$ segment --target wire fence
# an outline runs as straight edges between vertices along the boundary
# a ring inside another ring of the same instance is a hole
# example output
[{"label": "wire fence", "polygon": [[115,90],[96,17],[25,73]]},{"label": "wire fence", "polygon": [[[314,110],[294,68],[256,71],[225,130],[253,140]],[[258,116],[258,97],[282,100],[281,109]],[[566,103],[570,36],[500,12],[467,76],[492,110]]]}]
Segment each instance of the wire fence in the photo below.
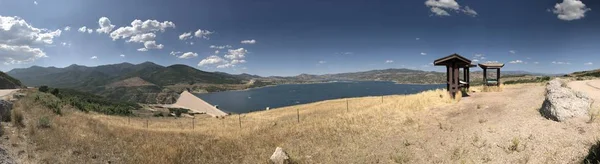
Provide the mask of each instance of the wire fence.
[{"label": "wire fence", "polygon": [[[289,107],[284,107],[280,109],[271,109],[268,113],[264,113],[258,118],[255,112],[248,113],[234,114],[225,117],[217,118],[211,117],[207,115],[197,115],[194,117],[188,117],[184,116],[178,117],[129,117],[110,120],[114,123],[138,128],[151,129],[165,129],[192,130],[203,129],[207,126],[218,126],[228,128],[237,128],[242,129],[250,127],[263,126],[268,126],[279,123],[295,123],[299,124],[305,122],[311,121],[311,116],[324,115],[333,115],[346,113],[350,113],[386,103],[386,96],[374,97],[350,98],[305,104]],[[291,114],[290,110],[293,110],[293,114]]]}]

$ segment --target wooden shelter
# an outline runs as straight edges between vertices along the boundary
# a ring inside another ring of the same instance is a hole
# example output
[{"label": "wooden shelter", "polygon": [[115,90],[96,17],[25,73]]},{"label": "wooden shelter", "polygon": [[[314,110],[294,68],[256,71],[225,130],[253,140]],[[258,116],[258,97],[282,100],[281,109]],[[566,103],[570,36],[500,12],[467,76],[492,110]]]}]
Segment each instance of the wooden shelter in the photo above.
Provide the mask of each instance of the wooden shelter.
[{"label": "wooden shelter", "polygon": [[[434,61],[434,66],[446,66],[447,74],[447,89],[453,98],[457,92],[461,91],[461,89],[468,89],[470,86],[470,75],[469,77],[471,67],[476,67],[476,65],[471,64],[471,60],[468,59],[457,54],[452,54],[452,55],[441,58]],[[463,80],[460,79],[460,71],[461,67],[463,70]]]},{"label": "wooden shelter", "polygon": [[[505,65],[501,63],[484,63],[479,65],[483,70],[483,81],[485,85],[490,86],[498,86],[501,84],[500,77],[501,73],[500,69]],[[488,72],[486,71],[489,69],[496,69],[496,79],[489,79],[487,75]]]}]

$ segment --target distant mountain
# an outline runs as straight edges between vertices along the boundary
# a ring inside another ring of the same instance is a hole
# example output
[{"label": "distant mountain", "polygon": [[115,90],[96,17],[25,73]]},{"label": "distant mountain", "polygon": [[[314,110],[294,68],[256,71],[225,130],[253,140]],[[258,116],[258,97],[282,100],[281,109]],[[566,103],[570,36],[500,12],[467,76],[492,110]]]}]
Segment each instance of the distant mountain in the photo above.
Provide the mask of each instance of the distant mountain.
[{"label": "distant mountain", "polygon": [[40,86],[45,85],[53,87],[74,89],[82,91],[94,93],[116,99],[124,99],[132,101],[148,103],[168,103],[173,101],[176,97],[176,91],[168,89],[168,86],[175,85],[214,84],[234,84],[242,85],[246,81],[242,78],[227,74],[205,72],[186,65],[174,65],[166,67],[149,62],[139,64],[123,63],[90,67],[78,65],[73,65],[63,68],[33,66],[29,68],[18,69],[14,69],[6,73],[20,80],[27,85],[32,86]]},{"label": "distant mountain", "polygon": [[426,84],[443,83],[445,78],[445,73],[437,72],[426,71],[406,69],[386,69],[384,70],[376,70],[360,72],[348,73],[317,75],[302,74],[291,78],[301,81],[322,81],[341,80],[364,81],[394,81],[399,83],[412,84]]},{"label": "distant mountain", "polygon": [[22,88],[24,87],[20,81],[10,76],[3,72],[0,72],[0,89],[13,89]]}]

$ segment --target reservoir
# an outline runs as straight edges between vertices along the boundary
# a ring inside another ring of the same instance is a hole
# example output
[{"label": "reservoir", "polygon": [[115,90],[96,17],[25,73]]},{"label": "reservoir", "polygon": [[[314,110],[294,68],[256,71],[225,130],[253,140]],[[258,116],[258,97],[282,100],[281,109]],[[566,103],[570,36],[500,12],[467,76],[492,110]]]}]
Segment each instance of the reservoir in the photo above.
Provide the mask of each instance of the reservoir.
[{"label": "reservoir", "polygon": [[268,106],[272,109],[280,107],[309,103],[326,100],[334,99],[355,97],[376,96],[390,95],[411,94],[418,93],[423,91],[444,88],[446,85],[425,85],[397,84],[393,82],[370,81],[366,82],[337,82],[310,84],[291,84],[281,85],[238,91],[230,91],[210,93],[196,94],[195,95],[213,105],[218,105],[221,110],[234,113],[244,113],[261,110],[265,110]]}]

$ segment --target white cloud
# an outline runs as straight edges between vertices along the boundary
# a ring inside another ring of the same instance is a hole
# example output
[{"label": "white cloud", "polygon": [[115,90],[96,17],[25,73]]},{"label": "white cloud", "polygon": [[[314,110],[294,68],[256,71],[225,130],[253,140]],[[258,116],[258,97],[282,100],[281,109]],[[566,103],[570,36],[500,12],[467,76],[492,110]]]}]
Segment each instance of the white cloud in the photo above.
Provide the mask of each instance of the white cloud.
[{"label": "white cloud", "polygon": [[212,65],[217,64],[228,64],[228,62],[222,58],[218,56],[214,55],[213,55],[201,60],[198,64],[198,66]]},{"label": "white cloud", "polygon": [[559,19],[568,21],[580,19],[585,17],[586,12],[592,10],[589,8],[587,8],[585,4],[579,0],[563,0],[563,2],[555,5],[555,8],[551,11],[556,14],[557,14]]},{"label": "white cloud", "polygon": [[32,2],[35,4],[33,5],[38,5],[38,2],[36,1]]},{"label": "white cloud", "polygon": [[156,44],[156,41],[146,41],[145,43],[144,41],[144,46],[146,50],[153,49],[161,49],[165,46],[161,44]]},{"label": "white cloud", "polygon": [[137,50],[137,51],[144,52],[148,51],[148,49],[144,48],[140,48],[138,49]]},{"label": "white cloud", "polygon": [[478,15],[476,11],[471,8],[467,6],[461,9],[461,6],[454,0],[427,0],[425,3],[426,6],[429,7],[431,12],[438,16],[450,16],[449,11],[448,13],[449,10],[458,12],[462,12],[466,14],[474,17]]},{"label": "white cloud", "polygon": [[129,40],[125,41],[128,42],[133,42],[144,43],[150,41],[154,41],[156,37],[156,34],[152,33],[147,33],[145,34],[141,34],[132,36]]},{"label": "white cloud", "polygon": [[511,61],[508,63],[515,64],[519,64],[524,62],[520,60],[514,60],[516,61]]},{"label": "white cloud", "polygon": [[187,32],[185,33],[184,33],[180,35],[179,36],[180,41],[181,40],[185,40],[190,39],[193,37],[191,33],[192,32]]},{"label": "white cloud", "polygon": [[230,63],[226,63],[224,64],[218,65],[217,68],[227,68],[234,67],[236,66]]},{"label": "white cloud", "polygon": [[324,64],[328,62],[325,61],[318,61],[319,64]]},{"label": "white cloud", "polygon": [[183,53],[180,57],[179,55],[178,58],[183,59],[187,59],[195,57],[199,56],[198,55],[197,53],[189,52],[185,52],[187,53]]},{"label": "white cloud", "polygon": [[66,26],[66,28],[65,26],[63,30],[66,31],[70,31],[71,27],[70,26]]},{"label": "white cloud", "polygon": [[465,7],[462,11],[466,14],[470,16],[473,16],[474,17],[478,15],[478,13],[474,10],[469,7],[470,6],[465,6]]},{"label": "white cloud", "polygon": [[516,51],[514,50],[510,50],[509,53],[514,54],[516,54]]},{"label": "white cloud", "polygon": [[393,63],[395,61],[391,60],[386,60],[385,63]]},{"label": "white cloud", "polygon": [[421,52],[420,55],[424,55],[423,56],[427,55],[427,53]]},{"label": "white cloud", "polygon": [[340,52],[335,54],[342,55],[351,55],[355,53],[352,52]]},{"label": "white cloud", "polygon": [[584,63],[584,65],[593,65],[593,63],[591,62],[586,62],[588,63]]},{"label": "white cloud", "polygon": [[189,42],[190,45],[194,45],[194,42]]},{"label": "white cloud", "polygon": [[179,51],[174,52],[176,51],[172,51],[171,50],[170,55],[177,56],[177,55],[183,53]]},{"label": "white cloud", "polygon": [[115,25],[112,25],[110,20],[106,17],[102,17],[98,19],[99,28],[95,30],[97,31],[95,32],[99,33],[103,33],[107,34],[111,32],[114,29]]},{"label": "white cloud", "polygon": [[242,40],[241,43],[244,44],[255,44],[256,42],[257,41],[253,39],[251,40]]},{"label": "white cloud", "polygon": [[231,63],[233,65],[242,63],[246,63],[246,61],[244,60],[232,60]]},{"label": "white cloud", "polygon": [[0,16],[0,62],[7,64],[14,64],[29,63],[43,57],[47,57],[43,50],[35,47],[40,45],[51,46],[54,42],[54,38],[59,37],[62,32],[60,29],[53,31],[47,29],[34,27],[21,18],[20,17]]},{"label": "white cloud", "polygon": [[125,57],[125,55],[123,54],[121,54],[120,57]]},{"label": "white cloud", "polygon": [[48,57],[41,49],[37,48],[33,48],[29,46],[25,45],[17,46],[19,45],[13,45],[1,44],[0,42],[0,62],[2,62],[5,64],[16,64],[29,63],[34,61],[40,58]]},{"label": "white cloud", "polygon": [[420,40],[420,38],[416,38],[416,40]]},{"label": "white cloud", "polygon": [[450,14],[446,11],[437,7],[432,7],[431,10],[431,12],[439,16],[450,16]]},{"label": "white cloud", "polygon": [[233,47],[229,45],[219,46],[211,45],[210,48],[215,49],[221,49],[230,48]]},{"label": "white cloud", "polygon": [[70,43],[65,42],[61,42],[61,45],[67,47],[71,47],[72,44],[69,42]]},{"label": "white cloud", "polygon": [[537,62],[532,62],[535,64],[539,64],[539,62],[535,61]]},{"label": "white cloud", "polygon": [[568,62],[562,62],[558,61],[560,62],[554,61],[553,60],[552,64],[565,65],[569,65],[572,63]]},{"label": "white cloud", "polygon": [[59,30],[51,31],[47,29],[36,28],[29,24],[24,20],[19,17],[8,17],[0,16],[0,43],[12,45],[22,45],[45,44],[52,44],[55,37],[59,37],[63,31]]},{"label": "white cloud", "polygon": [[95,56],[93,56],[89,59],[97,59],[99,57]]},{"label": "white cloud", "polygon": [[149,20],[143,21],[139,20],[135,19],[137,20],[132,21],[131,26],[121,27],[115,30],[110,33],[110,37],[114,40],[128,38],[137,35],[149,33],[163,32],[168,28],[175,28],[175,24],[172,22],[168,21],[160,22],[156,20]]},{"label": "white cloud", "polygon": [[200,38],[206,39],[210,39],[209,36],[210,35],[214,33],[215,32],[210,32],[212,31],[198,29],[194,34],[195,37]]},{"label": "white cloud", "polygon": [[88,28],[85,26],[82,27],[77,30],[82,33],[85,33],[86,32],[91,34],[93,31],[93,29]]},{"label": "white cloud", "polygon": [[213,53],[218,54],[221,52],[219,50],[214,50],[216,51]]},{"label": "white cloud", "polygon": [[238,48],[240,49],[229,49],[226,55],[224,55],[225,58],[233,60],[237,60],[245,58],[245,55],[249,52],[243,48]]},{"label": "white cloud", "polygon": [[479,62],[479,60],[477,59],[473,59],[472,62]]}]

